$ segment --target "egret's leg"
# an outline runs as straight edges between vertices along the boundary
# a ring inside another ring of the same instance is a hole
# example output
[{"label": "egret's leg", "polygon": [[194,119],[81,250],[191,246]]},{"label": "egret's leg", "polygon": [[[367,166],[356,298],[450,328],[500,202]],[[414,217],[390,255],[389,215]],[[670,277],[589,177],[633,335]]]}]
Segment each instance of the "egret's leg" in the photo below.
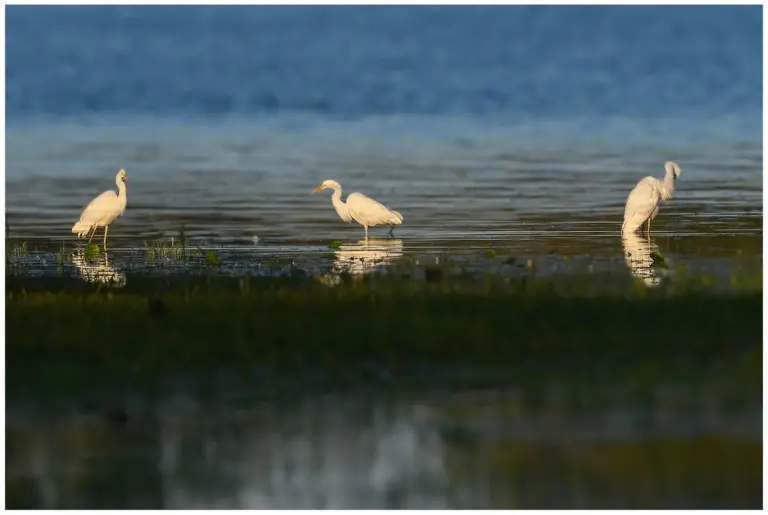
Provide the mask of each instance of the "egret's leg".
[{"label": "egret's leg", "polygon": [[94,226],[93,230],[91,234],[91,236],[88,243],[90,245],[95,234],[97,227],[98,226]]},{"label": "egret's leg", "polygon": [[368,232],[367,234],[368,229],[367,225],[364,225],[365,233],[365,239],[367,242],[368,238]]},{"label": "egret's leg", "polygon": [[649,218],[648,221],[648,228],[647,233],[648,243],[650,247],[651,239],[651,218]]},{"label": "egret's leg", "polygon": [[106,250],[107,238],[108,226],[105,226],[104,239],[104,245],[103,245]]}]

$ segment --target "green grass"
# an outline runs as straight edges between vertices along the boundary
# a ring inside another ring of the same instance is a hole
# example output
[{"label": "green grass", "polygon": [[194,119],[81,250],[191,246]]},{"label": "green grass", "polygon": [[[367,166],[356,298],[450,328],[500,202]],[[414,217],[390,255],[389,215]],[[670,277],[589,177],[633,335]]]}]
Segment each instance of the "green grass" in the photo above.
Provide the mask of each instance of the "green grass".
[{"label": "green grass", "polygon": [[147,260],[150,262],[157,260],[171,259],[176,260],[183,260],[189,257],[190,253],[190,249],[186,245],[186,239],[182,231],[180,239],[173,238],[169,241],[160,240],[150,241],[145,241],[144,246],[146,253]]},{"label": "green grass", "polygon": [[206,255],[206,264],[209,266],[217,266],[221,264],[221,260],[218,257],[217,253],[214,251],[209,251]]},{"label": "green grass", "polygon": [[[128,392],[152,396],[168,385],[182,385],[186,394],[203,398],[229,388],[255,396],[261,402],[289,403],[292,396],[335,389],[340,392],[375,392],[372,402],[421,388],[446,392],[517,385],[526,401],[519,409],[561,414],[567,409],[586,412],[608,406],[643,412],[646,406],[664,405],[699,416],[698,402],[714,403],[727,414],[759,409],[762,401],[762,287],[760,277],[741,277],[738,289],[722,294],[714,277],[689,277],[649,290],[640,282],[597,275],[522,278],[450,276],[437,267],[393,273],[385,277],[343,278],[331,288],[314,278],[130,277],[124,289],[96,289],[80,281],[63,278],[32,279],[6,276],[6,390],[9,401],[22,403],[29,397],[44,401],[61,396],[85,405],[110,406]],[[500,481],[499,493],[509,491],[510,483],[523,492],[532,478],[546,483],[557,469],[572,490],[601,492],[608,483],[614,499],[623,499],[628,507],[658,507],[659,499],[694,498],[703,506],[753,506],[757,503],[760,481],[760,440],[691,435],[621,441],[585,442],[576,453],[554,454],[550,444],[472,438],[459,430],[445,429],[444,460],[454,482],[483,475]],[[471,426],[474,415],[490,411],[502,416],[503,406],[469,400],[453,407],[468,412],[459,418]],[[510,507],[536,506],[537,498],[516,495],[503,502]],[[670,387],[682,396],[679,406],[659,393]],[[552,386],[569,398],[551,400]],[[18,486],[10,489],[17,504],[21,498]],[[428,375],[442,367],[448,373]],[[387,381],[376,374],[386,369]]]},{"label": "green grass", "polygon": [[124,291],[66,291],[66,281],[9,280],[6,307],[8,390],[45,377],[49,385],[99,374],[106,378],[136,373],[149,377],[175,372],[214,370],[218,368],[258,366],[283,371],[317,370],[338,371],[373,361],[397,368],[412,363],[506,368],[516,371],[517,377],[607,371],[618,376],[630,370],[651,383],[657,376],[700,372],[705,367],[728,363],[738,368],[739,382],[760,386],[762,293],[756,290],[720,295],[693,281],[671,289],[647,290],[628,282],[611,293],[591,294],[583,279],[533,279],[471,281],[441,277],[419,281],[398,276],[359,280],[346,279],[331,289],[310,278],[202,278],[178,280],[130,280]]}]

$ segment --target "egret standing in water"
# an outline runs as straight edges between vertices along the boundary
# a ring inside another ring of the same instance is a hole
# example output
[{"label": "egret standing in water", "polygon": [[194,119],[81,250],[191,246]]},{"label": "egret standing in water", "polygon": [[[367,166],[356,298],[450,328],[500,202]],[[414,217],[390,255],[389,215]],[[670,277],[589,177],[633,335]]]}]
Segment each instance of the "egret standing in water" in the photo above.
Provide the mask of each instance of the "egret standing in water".
[{"label": "egret standing in water", "polygon": [[663,181],[651,176],[641,179],[628,196],[625,208],[624,221],[622,227],[622,234],[633,233],[646,222],[648,238],[650,239],[651,223],[658,213],[661,201],[669,200],[672,196],[675,188],[675,183],[681,172],[680,167],[674,162],[665,162],[665,177]]},{"label": "egret standing in water", "polygon": [[77,234],[78,237],[84,237],[92,230],[91,236],[88,243],[90,244],[98,227],[104,227],[104,246],[106,249],[108,226],[117,216],[124,214],[127,202],[126,186],[127,176],[125,170],[121,169],[117,174],[115,178],[119,193],[117,194],[112,190],[108,190],[103,193],[91,201],[83,211],[79,220],[72,228],[72,232]]},{"label": "egret standing in water", "polygon": [[399,225],[403,222],[403,217],[399,212],[389,209],[378,202],[360,193],[353,193],[348,196],[346,202],[341,200],[341,186],[335,180],[326,180],[313,190],[312,194],[316,193],[325,189],[332,189],[333,193],[331,198],[333,206],[341,219],[348,222],[353,220],[364,226],[365,232],[365,239],[368,240],[368,227],[383,225],[391,225],[390,233],[392,233],[394,226]]}]

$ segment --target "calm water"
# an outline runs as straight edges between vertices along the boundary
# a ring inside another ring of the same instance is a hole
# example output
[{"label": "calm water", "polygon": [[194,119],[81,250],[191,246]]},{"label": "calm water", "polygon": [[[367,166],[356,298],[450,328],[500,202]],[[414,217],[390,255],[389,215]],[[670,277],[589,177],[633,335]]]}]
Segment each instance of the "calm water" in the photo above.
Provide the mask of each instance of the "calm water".
[{"label": "calm water", "polygon": [[[592,266],[657,282],[659,271],[651,268],[650,250],[660,250],[669,260],[709,273],[735,261],[762,264],[762,7],[123,7],[9,7],[6,11],[6,219],[14,240],[27,242],[27,251],[11,257],[11,265],[41,274],[71,273],[85,280],[123,284],[131,271],[174,270],[174,261],[148,257],[144,242],[176,238],[183,227],[190,246],[219,252],[222,273],[268,273],[298,264],[309,272],[365,272],[409,259],[420,264],[450,257],[483,268],[487,248],[499,251],[498,268],[507,256],[538,259],[537,273]],[[93,507],[622,507],[717,507],[755,504],[755,463],[760,447],[759,401],[735,412],[711,402],[716,395],[700,392],[683,397],[695,407],[618,406],[592,412],[518,408],[519,392],[505,390],[480,399],[456,388],[424,398],[306,400],[282,409],[272,402],[201,404],[198,399],[129,402],[130,424],[118,431],[81,407],[56,411],[32,402],[9,400],[7,484],[17,505]],[[683,168],[674,199],[661,208],[650,247],[640,238],[622,239],[619,233],[625,197],[640,177],[662,175],[665,160],[676,160]],[[85,260],[70,230],[88,200],[110,187],[119,168],[128,170],[128,208],[110,229],[110,256]],[[386,229],[373,229],[371,243],[361,244],[362,228],[340,222],[326,193],[310,196],[312,188],[328,177],[338,180],[347,192],[360,191],[403,213],[406,222],[387,240]],[[489,407],[485,417],[460,413],[466,405]],[[726,481],[712,481],[711,470],[728,470]],[[62,266],[55,255],[63,241],[67,252]],[[663,478],[651,471],[684,469]],[[694,470],[696,481],[674,483]],[[341,249],[327,249],[329,240],[341,240]]]},{"label": "calm water", "polygon": [[11,7],[7,13],[7,113],[12,121],[43,115],[79,119],[85,115],[144,114],[166,117],[218,117],[236,114],[261,116],[303,111],[324,118],[356,119],[379,115],[468,116],[518,122],[544,118],[626,116],[639,118],[682,117],[708,118],[736,114],[758,121],[761,104],[761,7],[287,7]]},{"label": "calm water", "polygon": [[337,178],[347,192],[361,191],[404,213],[403,237],[448,248],[473,240],[524,240],[556,234],[592,238],[596,248],[607,243],[596,235],[617,233],[627,193],[643,175],[663,176],[663,161],[676,159],[684,169],[675,200],[664,208],[657,226],[658,234],[755,230],[762,213],[761,15],[760,7],[713,8],[343,7],[203,8],[115,7],[13,7],[8,9],[7,66],[6,214],[12,230],[22,238],[71,241],[70,228],[89,199],[114,185],[113,176],[123,166],[128,172],[128,210],[110,231],[117,245],[134,245],[185,228],[190,236],[223,244],[258,238],[297,243],[358,239],[358,228],[340,223],[326,195],[310,196],[309,191],[324,178]]}]

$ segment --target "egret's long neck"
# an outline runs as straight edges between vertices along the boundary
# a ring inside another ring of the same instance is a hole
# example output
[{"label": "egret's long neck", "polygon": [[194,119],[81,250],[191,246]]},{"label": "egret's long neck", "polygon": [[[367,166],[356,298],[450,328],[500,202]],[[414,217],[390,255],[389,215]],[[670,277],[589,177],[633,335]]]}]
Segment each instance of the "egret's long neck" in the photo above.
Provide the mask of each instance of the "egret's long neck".
[{"label": "egret's long neck", "polygon": [[342,201],[341,198],[342,191],[340,186],[332,186],[333,192],[331,199],[332,204],[339,215],[342,219],[347,220],[349,217],[348,212],[348,208],[345,202]]},{"label": "egret's long neck", "polygon": [[664,201],[669,200],[672,196],[674,192],[675,186],[675,178],[674,171],[667,171],[664,179],[661,183],[661,196]]},{"label": "egret's long neck", "polygon": [[124,211],[125,207],[127,203],[127,193],[126,186],[124,181],[117,181],[118,193],[118,200],[122,207],[121,212]]}]

